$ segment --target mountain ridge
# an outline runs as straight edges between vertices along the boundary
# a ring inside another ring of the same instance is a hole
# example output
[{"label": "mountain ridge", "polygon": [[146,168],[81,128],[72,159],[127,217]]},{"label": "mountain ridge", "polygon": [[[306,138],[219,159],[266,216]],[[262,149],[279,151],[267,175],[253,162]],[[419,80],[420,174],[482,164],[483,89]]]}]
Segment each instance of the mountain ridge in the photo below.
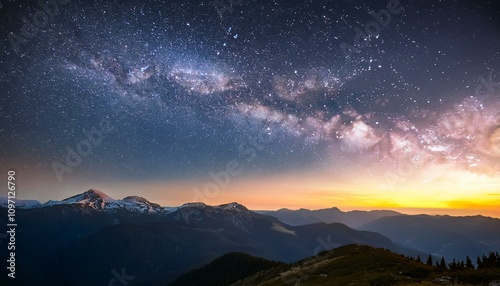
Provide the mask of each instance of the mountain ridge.
[{"label": "mountain ridge", "polygon": [[[357,210],[343,211],[337,207],[329,207],[331,208],[314,209],[302,208],[298,209],[282,208],[275,210],[250,210],[256,213],[273,216],[290,225],[301,225],[310,223],[321,222],[329,223],[336,222],[341,222],[355,228],[364,224],[355,223],[355,226],[341,219],[340,220],[335,217],[328,219],[317,218],[313,214],[318,213],[325,215],[339,214],[350,215],[360,215],[379,214],[374,220],[382,217],[403,215],[412,216],[451,217],[465,218],[470,217],[482,217],[496,219],[500,218],[478,214],[476,215],[463,215],[457,216],[445,214],[406,214],[387,209]],[[101,199],[105,202],[126,202],[148,204],[171,212],[187,206],[204,206],[221,207],[227,205],[239,205],[250,211],[245,205],[234,202],[226,203],[218,205],[211,205],[201,202],[187,202],[179,206],[161,206],[160,204],[152,202],[143,197],[135,195],[127,196],[121,199],[114,199],[101,190],[92,188],[87,191],[69,197],[59,201],[55,200],[50,200],[44,203],[33,199],[15,199],[16,203],[16,207],[21,209],[38,208],[62,204],[71,204],[71,200],[83,196],[94,196]],[[284,218],[278,213],[311,213],[310,221],[306,223],[296,222],[289,218]],[[0,207],[7,207],[7,197],[0,197]]]},{"label": "mountain ridge", "polygon": [[437,216],[427,215],[400,215],[402,216],[385,217],[377,219],[357,228],[360,230],[366,230],[380,233],[397,243],[411,248],[420,250],[424,249],[428,252],[438,257],[443,256],[449,260],[454,258],[465,260],[466,256],[474,257],[490,251],[500,251],[500,219],[483,216],[464,216],[458,217],[446,215]]},{"label": "mountain ridge", "polygon": [[290,225],[302,225],[319,222],[331,223],[334,222],[340,222],[354,228],[358,227],[381,217],[402,215],[401,213],[390,210],[379,210],[363,211],[359,210],[347,211],[342,211],[336,207],[315,210],[311,210],[303,208],[296,210],[292,210],[285,208],[280,209],[276,211],[257,211],[260,213],[273,216]]},{"label": "mountain ridge", "polygon": [[[124,200],[116,200],[94,191],[89,191],[58,203],[51,203],[44,207],[16,210],[16,220],[23,222],[23,227],[16,231],[16,242],[23,246],[15,254],[24,259],[19,260],[20,278],[24,285],[104,285],[109,282],[111,270],[127,269],[127,273],[135,276],[134,285],[153,285],[152,281],[167,283],[188,271],[201,266],[228,252],[244,252],[254,256],[285,262],[292,262],[311,255],[316,252],[348,244],[359,243],[387,248],[413,256],[426,254],[399,246],[383,235],[369,231],[358,231],[340,223],[322,223],[304,226],[290,226],[273,217],[254,212],[235,202],[214,206],[198,203],[189,203],[169,212],[132,211],[126,208],[111,208],[110,206],[123,206],[131,201],[135,204],[145,202],[135,197]],[[0,232],[7,231],[6,224],[0,224]],[[7,248],[0,248],[0,255],[6,255]],[[80,273],[94,273],[82,278]],[[8,212],[1,211],[0,220]],[[5,261],[0,261],[0,268],[4,267]]]},{"label": "mountain ridge", "polygon": [[268,268],[231,284],[218,284],[222,286],[261,286],[288,285],[315,286],[319,285],[332,286],[357,285],[381,286],[414,285],[488,285],[494,286],[499,285],[500,269],[477,270],[472,268],[452,269],[441,266],[426,265],[422,261],[401,255],[382,248],[377,248],[365,245],[353,244],[322,252],[293,263]]}]

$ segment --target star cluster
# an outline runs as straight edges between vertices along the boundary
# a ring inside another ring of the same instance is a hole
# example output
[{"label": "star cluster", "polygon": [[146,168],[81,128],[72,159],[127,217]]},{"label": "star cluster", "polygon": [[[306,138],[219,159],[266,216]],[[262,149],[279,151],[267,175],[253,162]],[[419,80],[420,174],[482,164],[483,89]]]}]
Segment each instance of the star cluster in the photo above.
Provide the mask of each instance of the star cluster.
[{"label": "star cluster", "polygon": [[[207,173],[238,157],[241,143],[263,136],[271,139],[256,159],[245,166],[247,173],[315,172],[346,167],[363,176],[408,177],[437,166],[495,177],[500,176],[500,47],[499,8],[489,1],[470,3],[466,1],[378,1],[370,4],[360,1],[243,1],[237,5],[220,8],[209,1],[149,1],[142,2],[116,1],[92,2],[77,1],[59,6],[36,36],[14,46],[7,36],[15,34],[22,37],[23,18],[32,21],[35,4],[10,2],[0,9],[4,48],[0,60],[0,83],[4,94],[1,99],[2,165],[23,169],[33,181],[40,179],[52,187],[60,183],[53,171],[53,161],[66,165],[67,147],[77,146],[84,134],[104,120],[114,127],[80,164],[64,175],[65,188],[74,181],[87,180],[203,178]],[[399,4],[401,13],[391,15],[390,22],[346,54],[345,46],[356,42],[357,33],[376,20],[372,14],[395,4]],[[116,116],[116,106],[123,106],[120,116]]]}]

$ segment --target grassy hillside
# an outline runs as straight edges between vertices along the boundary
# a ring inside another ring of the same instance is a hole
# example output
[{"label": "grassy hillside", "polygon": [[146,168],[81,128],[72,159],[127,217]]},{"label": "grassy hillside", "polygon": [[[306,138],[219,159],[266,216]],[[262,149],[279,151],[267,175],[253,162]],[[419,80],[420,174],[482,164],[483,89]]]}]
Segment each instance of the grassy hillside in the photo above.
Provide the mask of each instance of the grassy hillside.
[{"label": "grassy hillside", "polygon": [[459,285],[487,285],[492,281],[500,278],[500,270],[478,270],[464,271],[460,273],[440,269],[391,252],[387,250],[360,245],[349,245],[326,252],[322,252],[316,256],[302,260],[298,262],[266,270],[231,285],[236,286],[250,285],[254,286],[291,285],[312,285],[316,286],[321,285],[338,286],[351,285],[383,286],[400,285],[451,285],[455,282],[466,281],[472,282],[472,284],[455,284]]}]

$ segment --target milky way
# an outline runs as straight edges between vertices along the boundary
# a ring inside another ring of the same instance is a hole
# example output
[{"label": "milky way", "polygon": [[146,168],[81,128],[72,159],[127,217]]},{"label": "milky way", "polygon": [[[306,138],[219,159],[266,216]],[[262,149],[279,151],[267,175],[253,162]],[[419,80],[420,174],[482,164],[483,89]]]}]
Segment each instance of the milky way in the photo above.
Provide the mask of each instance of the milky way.
[{"label": "milky way", "polygon": [[[22,44],[16,54],[7,37],[8,33],[21,34],[24,16],[31,20],[37,3],[7,2],[0,11],[4,33],[0,80],[3,92],[1,103],[2,165],[20,168],[43,180],[54,180],[53,161],[65,164],[66,146],[73,148],[84,138],[83,131],[92,129],[105,119],[116,128],[66,177],[71,181],[80,176],[115,178],[196,178],[239,156],[238,145],[261,135],[271,139],[256,160],[245,166],[248,172],[280,172],[290,169],[327,168],[350,165],[361,173],[382,169],[393,176],[409,176],[398,171],[402,165],[415,170],[444,165],[480,174],[500,175],[500,36],[498,7],[488,2],[446,1],[430,4],[425,1],[399,1],[403,12],[391,15],[391,21],[374,36],[346,57],[341,44],[352,45],[359,31],[374,19],[370,12],[386,9],[389,2],[337,1],[245,1],[226,10],[217,10],[210,1],[149,1],[143,2],[110,1],[87,3],[77,1],[59,5],[59,10],[36,36]],[[118,118],[113,108],[123,105],[126,116]]]}]

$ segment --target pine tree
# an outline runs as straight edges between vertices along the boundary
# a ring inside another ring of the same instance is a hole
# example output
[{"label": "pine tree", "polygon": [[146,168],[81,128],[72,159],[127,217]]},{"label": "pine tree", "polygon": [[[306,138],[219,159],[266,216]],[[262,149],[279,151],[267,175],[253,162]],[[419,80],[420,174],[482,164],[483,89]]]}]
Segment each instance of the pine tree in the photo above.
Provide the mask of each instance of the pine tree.
[{"label": "pine tree", "polygon": [[447,269],[446,263],[444,257],[442,257],[440,262],[439,267],[442,269]]},{"label": "pine tree", "polygon": [[419,255],[418,255],[416,260],[417,262],[421,262],[421,259]]},{"label": "pine tree", "polygon": [[496,258],[497,258],[494,252],[490,252],[488,257],[487,259],[488,263],[487,267],[490,268],[495,268],[497,263]]},{"label": "pine tree", "polygon": [[430,255],[429,255],[426,262],[427,265],[432,266],[433,264],[432,256]]},{"label": "pine tree", "polygon": [[454,258],[452,262],[452,263],[449,264],[449,269],[452,270],[458,270],[458,268],[459,268],[455,258]]},{"label": "pine tree", "polygon": [[469,269],[473,269],[475,268],[470,257],[468,255],[466,258],[466,268]]}]

